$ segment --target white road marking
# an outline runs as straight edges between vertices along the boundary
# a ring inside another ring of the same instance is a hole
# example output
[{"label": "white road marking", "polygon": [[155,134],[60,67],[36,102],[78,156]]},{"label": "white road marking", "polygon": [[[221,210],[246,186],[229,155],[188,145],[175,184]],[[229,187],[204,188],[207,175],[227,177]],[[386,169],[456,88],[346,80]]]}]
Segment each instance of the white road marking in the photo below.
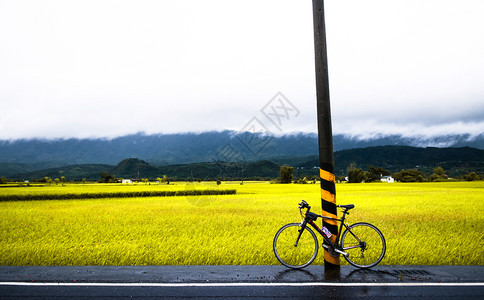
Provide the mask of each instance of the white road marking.
[{"label": "white road marking", "polygon": [[484,282],[413,282],[391,283],[336,283],[324,282],[274,283],[271,282],[267,283],[105,283],[95,282],[91,283],[81,282],[0,282],[0,286],[58,286],[81,287],[290,287],[313,286],[344,287],[383,287],[387,286],[396,287],[421,287],[430,286],[453,287],[476,286],[484,286]]}]

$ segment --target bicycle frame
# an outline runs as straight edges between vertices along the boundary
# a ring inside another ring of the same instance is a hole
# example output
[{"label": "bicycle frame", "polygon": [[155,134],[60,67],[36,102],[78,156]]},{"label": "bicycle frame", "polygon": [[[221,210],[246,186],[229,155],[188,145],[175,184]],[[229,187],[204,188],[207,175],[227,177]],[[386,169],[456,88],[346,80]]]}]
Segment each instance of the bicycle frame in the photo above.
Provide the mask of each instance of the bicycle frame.
[{"label": "bicycle frame", "polygon": [[[340,239],[343,227],[344,226],[355,238],[359,243],[359,245],[344,248],[343,251],[349,249],[358,248],[362,246],[362,241],[351,231],[350,226],[345,223],[346,214],[348,214],[348,211],[343,211],[343,217],[340,219],[328,217],[316,214],[309,211],[309,208],[306,212],[306,214],[301,226],[300,232],[296,241],[295,246],[297,246],[301,235],[308,223],[322,236],[325,242],[335,248],[337,248],[340,244]],[[328,237],[324,233],[320,227],[314,222],[319,217],[323,219],[336,221],[340,223],[339,229],[336,235],[336,240],[333,244]]]}]

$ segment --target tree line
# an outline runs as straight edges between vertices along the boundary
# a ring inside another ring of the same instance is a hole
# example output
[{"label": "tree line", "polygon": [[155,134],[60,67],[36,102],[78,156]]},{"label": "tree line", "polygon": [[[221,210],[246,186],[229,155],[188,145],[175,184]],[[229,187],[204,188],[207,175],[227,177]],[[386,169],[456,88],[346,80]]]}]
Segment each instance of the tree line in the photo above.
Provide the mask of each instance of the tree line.
[{"label": "tree line", "polygon": [[[433,169],[433,174],[427,176],[422,172],[416,169],[402,170],[398,172],[392,173],[386,169],[380,167],[370,166],[366,171],[360,168],[357,168],[353,163],[348,166],[347,172],[347,176],[336,176],[336,181],[339,182],[358,183],[369,182],[380,182],[383,176],[392,176],[396,182],[432,182],[447,181],[452,179],[447,175],[445,170],[442,167],[438,166]],[[316,176],[302,176],[298,179],[294,179],[293,170],[294,172],[294,167],[284,166],[280,166],[280,176],[277,182],[284,183],[301,183],[299,184],[313,183],[320,178]],[[468,181],[482,180],[483,178],[474,172],[470,172],[462,177],[463,180]]]},{"label": "tree line", "polygon": [[[439,166],[433,168],[433,172],[431,175],[427,176],[422,172],[416,169],[402,170],[398,172],[392,173],[384,168],[371,166],[365,171],[360,168],[357,168],[353,163],[348,168],[348,174],[347,178],[336,178],[341,181],[346,180],[350,183],[373,182],[381,181],[382,176],[392,176],[396,182],[433,182],[446,181],[451,179],[443,168]],[[474,172],[470,172],[462,177],[463,180],[470,181],[479,180],[484,179]]]},{"label": "tree line", "polygon": [[[366,171],[358,167],[353,163],[347,167],[347,176],[336,176],[336,182],[360,183],[365,182],[380,182],[383,176],[392,176],[396,182],[435,182],[453,180],[446,173],[442,167],[438,166],[433,169],[433,174],[427,176],[422,172],[416,169],[403,170],[392,173],[386,169],[380,167],[370,166]],[[300,184],[315,183],[320,178],[316,175],[304,175],[295,179],[293,173],[295,167],[285,166],[280,166],[280,175],[275,182],[282,183],[296,183]],[[123,178],[116,178],[115,175],[104,172],[99,173],[99,183],[112,183],[121,182]],[[35,181],[42,183],[60,185],[64,185],[67,180],[63,175],[59,178],[52,179],[48,176]],[[483,180],[484,176],[481,176],[475,172],[470,172],[461,178],[462,180],[469,181]],[[172,181],[178,181],[173,178],[168,178],[165,174],[161,177],[156,178],[157,183],[162,184],[168,184]],[[0,179],[0,184],[6,184],[9,180],[3,176]],[[147,178],[142,178],[138,180],[148,185],[150,180]],[[188,181],[196,181],[201,182],[203,179],[188,178]],[[228,180],[224,178],[216,178],[217,183]],[[252,178],[255,180],[270,180],[270,178]],[[83,178],[81,182],[85,184],[87,180]],[[247,180],[247,178],[242,178],[239,180]],[[204,181],[212,181],[208,179]]]}]

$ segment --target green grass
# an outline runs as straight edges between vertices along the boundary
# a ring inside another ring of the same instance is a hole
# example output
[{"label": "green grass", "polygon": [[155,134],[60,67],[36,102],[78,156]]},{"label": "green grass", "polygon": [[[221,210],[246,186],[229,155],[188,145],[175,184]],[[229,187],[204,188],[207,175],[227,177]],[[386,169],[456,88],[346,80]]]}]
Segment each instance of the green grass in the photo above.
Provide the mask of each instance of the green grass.
[{"label": "green grass", "polygon": [[223,195],[231,195],[236,194],[236,189],[194,189],[190,190],[163,191],[135,191],[113,192],[91,193],[69,193],[61,194],[57,193],[51,194],[45,194],[41,193],[37,194],[24,194],[0,195],[0,201],[27,201],[50,200],[59,200],[82,199],[112,198],[146,197],[162,197],[185,196]]},{"label": "green grass", "polygon": [[[237,189],[237,195],[186,196],[164,197],[0,202],[0,265],[128,265],[279,264],[272,251],[272,240],[275,233],[283,224],[300,221],[297,205],[302,198],[312,204],[314,212],[320,212],[319,185],[285,185],[251,182],[226,182],[219,189]],[[337,184],[337,203],[342,204],[354,203],[356,207],[349,217],[349,222],[366,221],[379,227],[387,240],[387,253],[381,264],[484,265],[484,182],[451,182],[445,183],[371,184]],[[92,193],[160,190],[175,190],[217,188],[216,183],[180,184],[167,186],[140,184],[136,186],[106,185],[96,184],[14,188],[0,188],[0,195],[38,193]],[[322,264],[322,250],[315,263]]]}]

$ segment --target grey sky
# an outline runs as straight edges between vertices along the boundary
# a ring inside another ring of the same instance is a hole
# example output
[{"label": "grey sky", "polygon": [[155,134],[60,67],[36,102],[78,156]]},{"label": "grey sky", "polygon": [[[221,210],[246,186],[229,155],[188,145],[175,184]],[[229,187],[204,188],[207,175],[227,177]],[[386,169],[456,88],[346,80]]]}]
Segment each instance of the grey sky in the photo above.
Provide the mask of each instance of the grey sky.
[{"label": "grey sky", "polygon": [[[274,133],[316,132],[316,113],[312,11],[311,0],[233,0],[97,1],[0,1],[0,139],[35,137],[111,137],[137,132],[158,133],[234,129],[244,129],[255,117],[261,126]],[[429,136],[451,133],[484,134],[484,0],[353,0],[325,0],[333,132],[354,135],[400,134]],[[298,111],[277,128],[265,115],[262,110],[279,91]]]}]

